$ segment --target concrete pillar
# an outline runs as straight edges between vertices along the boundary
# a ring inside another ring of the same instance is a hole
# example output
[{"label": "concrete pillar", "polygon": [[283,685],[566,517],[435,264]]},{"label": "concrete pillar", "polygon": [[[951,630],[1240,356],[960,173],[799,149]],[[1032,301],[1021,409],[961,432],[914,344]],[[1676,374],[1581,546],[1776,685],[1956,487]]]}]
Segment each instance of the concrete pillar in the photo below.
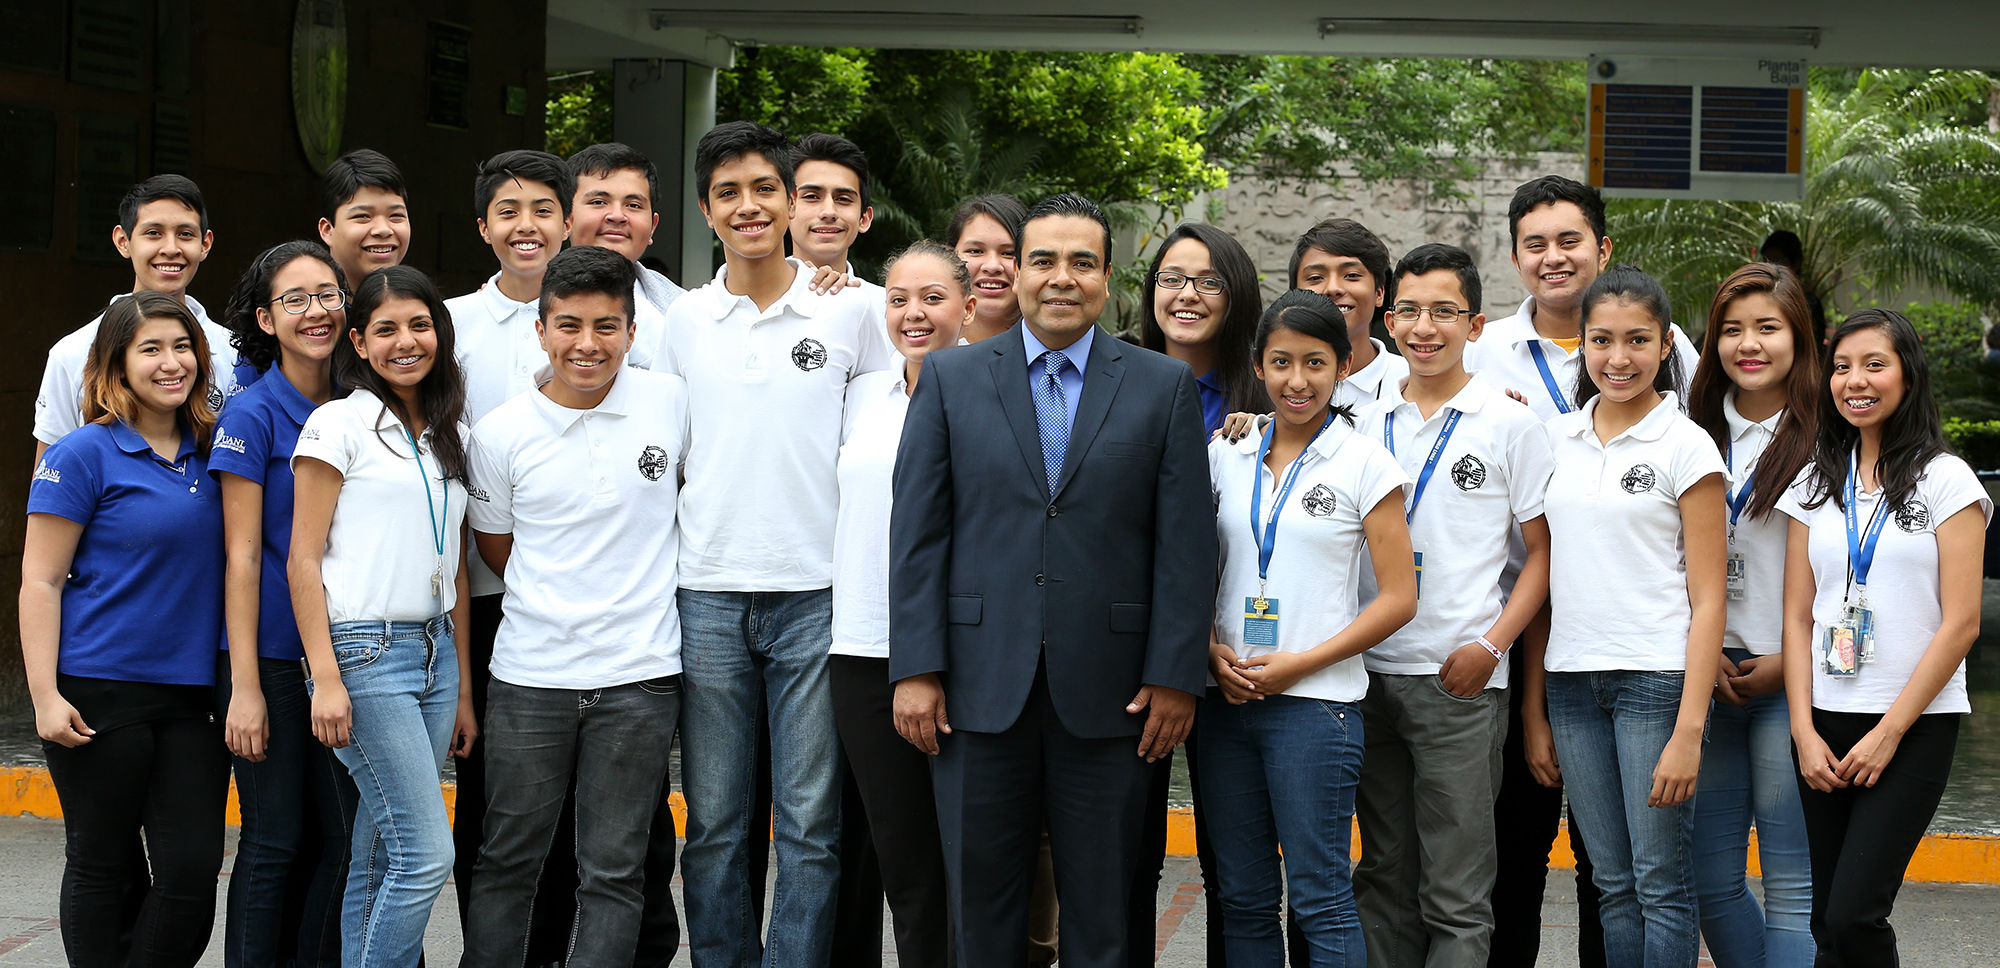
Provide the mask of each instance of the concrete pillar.
[{"label": "concrete pillar", "polygon": [[646,154],[660,171],[659,227],[648,253],[668,264],[673,280],[690,289],[705,283],[714,275],[712,236],[697,206],[693,170],[694,147],[700,136],[715,124],[715,69],[695,62],[663,59],[618,59],[613,61],[613,137]]}]

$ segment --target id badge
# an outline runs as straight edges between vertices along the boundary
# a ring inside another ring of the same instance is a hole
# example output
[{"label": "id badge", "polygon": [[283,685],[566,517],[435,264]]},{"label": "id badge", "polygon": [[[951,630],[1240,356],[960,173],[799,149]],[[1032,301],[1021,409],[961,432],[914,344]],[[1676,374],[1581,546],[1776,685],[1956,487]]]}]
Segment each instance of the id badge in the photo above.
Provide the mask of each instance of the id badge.
[{"label": "id badge", "polygon": [[1252,596],[1244,598],[1244,623],[1243,640],[1246,647],[1255,648],[1276,649],[1278,645],[1279,600],[1275,598],[1260,598]]},{"label": "id badge", "polygon": [[1858,673],[1859,655],[1856,647],[1855,628],[1842,624],[1827,629],[1822,656],[1823,670],[1827,675],[1837,677],[1853,677]]},{"label": "id badge", "polygon": [[1875,633],[1872,610],[1864,605],[1851,607],[1846,610],[1844,624],[1854,630],[1857,661],[1865,664],[1873,661],[1875,657]]},{"label": "id badge", "polygon": [[1739,553],[1730,553],[1726,560],[1726,577],[1727,599],[1731,601],[1741,601],[1745,598],[1747,583],[1745,558]]},{"label": "id badge", "polygon": [[1420,601],[1422,593],[1422,583],[1424,568],[1424,553],[1420,551],[1413,552],[1414,560],[1414,571],[1416,579],[1416,594]]}]

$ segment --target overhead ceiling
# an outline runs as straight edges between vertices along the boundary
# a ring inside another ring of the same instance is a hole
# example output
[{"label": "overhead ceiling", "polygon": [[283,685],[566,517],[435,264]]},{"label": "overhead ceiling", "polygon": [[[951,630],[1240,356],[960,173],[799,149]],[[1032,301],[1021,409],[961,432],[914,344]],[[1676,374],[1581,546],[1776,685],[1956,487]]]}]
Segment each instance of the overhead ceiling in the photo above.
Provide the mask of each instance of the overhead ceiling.
[{"label": "overhead ceiling", "polygon": [[1843,0],[1679,0],[1600,0],[1587,4],[1528,3],[1511,0],[1404,0],[1400,3],[1303,3],[1280,0],[1024,0],[980,5],[902,0],[691,0],[548,0],[548,67],[553,70],[602,68],[615,58],[678,58],[725,66],[736,44],[933,48],[1178,51],[1224,53],[1580,59],[1599,53],[1804,60],[1817,65],[2000,68],[2000,0],[1900,0],[1890,3]]}]

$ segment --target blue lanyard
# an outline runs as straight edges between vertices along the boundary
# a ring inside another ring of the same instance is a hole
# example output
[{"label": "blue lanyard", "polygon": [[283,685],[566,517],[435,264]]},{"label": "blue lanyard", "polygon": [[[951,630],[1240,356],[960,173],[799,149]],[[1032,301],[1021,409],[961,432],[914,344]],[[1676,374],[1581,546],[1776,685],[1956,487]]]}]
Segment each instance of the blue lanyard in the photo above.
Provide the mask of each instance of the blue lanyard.
[{"label": "blue lanyard", "polygon": [[446,512],[444,520],[440,520],[439,510],[429,488],[428,476],[423,467],[421,453],[414,435],[405,427],[406,438],[411,444],[422,484],[425,491],[433,531],[434,547],[441,561],[444,555],[446,534],[449,521],[448,514],[449,482],[443,488],[442,501]]},{"label": "blue lanyard", "polygon": [[[1737,491],[1727,497],[1732,535],[1742,509],[1746,507],[1751,494],[1754,482],[1754,470],[1745,476],[1741,485]],[[1733,442],[1725,446],[1726,464],[1733,475]]]},{"label": "blue lanyard", "polygon": [[1883,496],[1872,513],[1864,539],[1858,526],[1855,508],[1858,476],[1858,463],[1855,455],[1851,452],[1849,473],[1844,490],[1844,515],[1849,554],[1850,582],[1865,589],[1879,537],[1886,519],[1883,511],[1887,504],[1887,495]]},{"label": "blue lanyard", "polygon": [[1267,426],[1257,452],[1256,479],[1251,490],[1250,524],[1258,546],[1260,583],[1267,578],[1269,564],[1275,548],[1278,519],[1303,465],[1303,460],[1312,445],[1337,416],[1329,412],[1327,420],[1315,433],[1313,438],[1288,467],[1279,490],[1274,499],[1274,511],[1267,525],[1261,524],[1261,477],[1264,470],[1264,462],[1274,438],[1275,420]]},{"label": "blue lanyard", "polygon": [[[1413,520],[1415,511],[1441,458],[1446,445],[1462,415],[1462,411],[1448,407],[1448,416],[1429,454],[1417,480],[1406,509],[1406,522]],[[1393,457],[1396,451],[1393,437],[1394,411],[1386,412],[1384,430],[1385,444]]]},{"label": "blue lanyard", "polygon": [[1528,346],[1542,379],[1560,413],[1568,414],[1575,409],[1558,385],[1546,360],[1538,338],[1531,338]]}]

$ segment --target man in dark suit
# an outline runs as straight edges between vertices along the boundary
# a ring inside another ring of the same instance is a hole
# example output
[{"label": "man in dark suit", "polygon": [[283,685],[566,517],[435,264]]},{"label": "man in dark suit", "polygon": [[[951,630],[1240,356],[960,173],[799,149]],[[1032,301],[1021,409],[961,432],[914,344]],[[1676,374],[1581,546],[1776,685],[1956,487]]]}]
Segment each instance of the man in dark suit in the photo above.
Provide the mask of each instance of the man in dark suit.
[{"label": "man in dark suit", "polygon": [[1185,739],[1203,680],[1219,560],[1197,388],[1188,366],[1097,331],[1109,287],[1110,235],[1103,212],[1082,197],[1064,193],[1035,205],[1015,239],[1022,325],[980,344],[928,355],[910,404],[895,473],[891,544],[891,675],[898,732],[936,757],[934,778],[961,968],[1015,968],[1023,963],[1029,878],[1042,822],[1047,822],[1062,908],[1061,963],[1070,968],[1123,968],[1128,956],[1125,917],[1145,800],[1147,766]]}]

